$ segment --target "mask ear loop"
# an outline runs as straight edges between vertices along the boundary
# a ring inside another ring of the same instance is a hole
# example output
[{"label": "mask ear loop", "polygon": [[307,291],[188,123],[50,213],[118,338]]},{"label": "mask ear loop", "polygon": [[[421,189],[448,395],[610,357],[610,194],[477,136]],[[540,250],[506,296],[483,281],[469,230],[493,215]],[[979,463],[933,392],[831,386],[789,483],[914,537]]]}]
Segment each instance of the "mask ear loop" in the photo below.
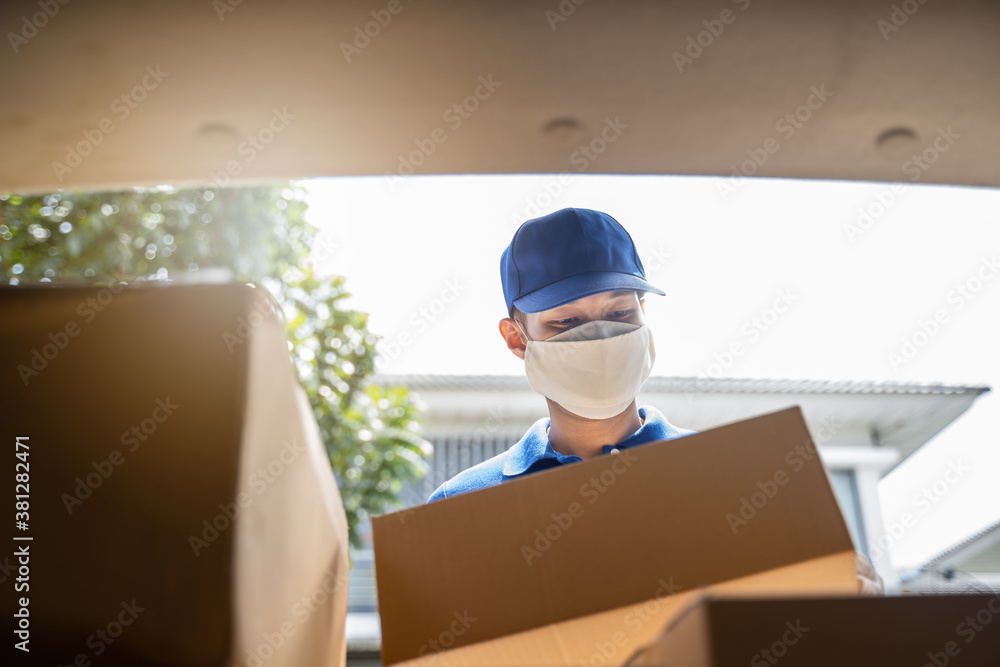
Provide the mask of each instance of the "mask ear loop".
[{"label": "mask ear loop", "polygon": [[511,318],[514,323],[517,327],[523,338],[526,342],[531,340],[527,335],[525,330],[515,318]]}]

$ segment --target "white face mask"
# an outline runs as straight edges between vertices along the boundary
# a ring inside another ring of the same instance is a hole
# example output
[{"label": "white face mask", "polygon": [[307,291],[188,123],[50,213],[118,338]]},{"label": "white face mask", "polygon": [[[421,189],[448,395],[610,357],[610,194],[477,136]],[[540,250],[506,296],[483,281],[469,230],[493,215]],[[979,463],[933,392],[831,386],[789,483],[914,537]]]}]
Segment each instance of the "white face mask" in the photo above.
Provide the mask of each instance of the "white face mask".
[{"label": "white face mask", "polygon": [[632,402],[650,373],[656,356],[649,326],[595,319],[542,341],[527,340],[525,357],[526,374],[532,388],[574,414],[591,419],[605,419],[622,413]]}]

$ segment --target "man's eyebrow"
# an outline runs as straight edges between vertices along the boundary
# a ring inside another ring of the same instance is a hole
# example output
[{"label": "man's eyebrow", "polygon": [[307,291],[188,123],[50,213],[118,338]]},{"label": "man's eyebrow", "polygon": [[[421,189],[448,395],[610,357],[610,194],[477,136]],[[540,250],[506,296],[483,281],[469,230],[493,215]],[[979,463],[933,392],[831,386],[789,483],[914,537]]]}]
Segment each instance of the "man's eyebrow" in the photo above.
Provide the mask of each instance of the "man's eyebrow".
[{"label": "man's eyebrow", "polygon": [[[611,300],[615,300],[635,294],[635,291],[631,290],[608,291],[610,301]],[[571,310],[576,307],[581,298],[554,308],[547,312],[551,312],[555,314],[565,315],[561,313],[558,312],[564,309]]]}]

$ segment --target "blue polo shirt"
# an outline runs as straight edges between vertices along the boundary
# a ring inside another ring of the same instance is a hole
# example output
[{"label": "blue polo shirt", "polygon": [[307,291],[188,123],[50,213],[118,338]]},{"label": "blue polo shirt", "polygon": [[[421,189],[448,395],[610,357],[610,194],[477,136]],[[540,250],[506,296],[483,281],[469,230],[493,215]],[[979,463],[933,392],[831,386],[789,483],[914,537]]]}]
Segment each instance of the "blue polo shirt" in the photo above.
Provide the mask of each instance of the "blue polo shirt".
[{"label": "blue polo shirt", "polygon": [[[464,470],[440,486],[429,497],[428,502],[499,484],[510,479],[549,468],[581,461],[581,457],[555,452],[547,437],[549,418],[543,418],[534,423],[527,433],[514,445],[498,455]],[[603,453],[607,454],[616,448],[621,449],[658,441],[672,439],[697,432],[671,425],[656,408],[644,406],[637,409],[644,423],[636,432],[615,446],[603,445]]]}]

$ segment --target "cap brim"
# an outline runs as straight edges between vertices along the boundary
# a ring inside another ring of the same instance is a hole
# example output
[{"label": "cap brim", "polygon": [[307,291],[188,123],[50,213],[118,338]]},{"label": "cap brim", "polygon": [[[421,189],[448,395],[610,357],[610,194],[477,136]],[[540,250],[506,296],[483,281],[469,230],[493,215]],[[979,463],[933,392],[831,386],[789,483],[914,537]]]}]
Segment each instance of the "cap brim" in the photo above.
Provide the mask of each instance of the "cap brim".
[{"label": "cap brim", "polygon": [[666,295],[663,291],[655,287],[642,278],[630,274],[611,272],[590,272],[572,276],[534,291],[513,301],[513,306],[525,313],[533,313],[552,309],[594,294],[610,291],[631,291],[648,292],[660,295]]}]

